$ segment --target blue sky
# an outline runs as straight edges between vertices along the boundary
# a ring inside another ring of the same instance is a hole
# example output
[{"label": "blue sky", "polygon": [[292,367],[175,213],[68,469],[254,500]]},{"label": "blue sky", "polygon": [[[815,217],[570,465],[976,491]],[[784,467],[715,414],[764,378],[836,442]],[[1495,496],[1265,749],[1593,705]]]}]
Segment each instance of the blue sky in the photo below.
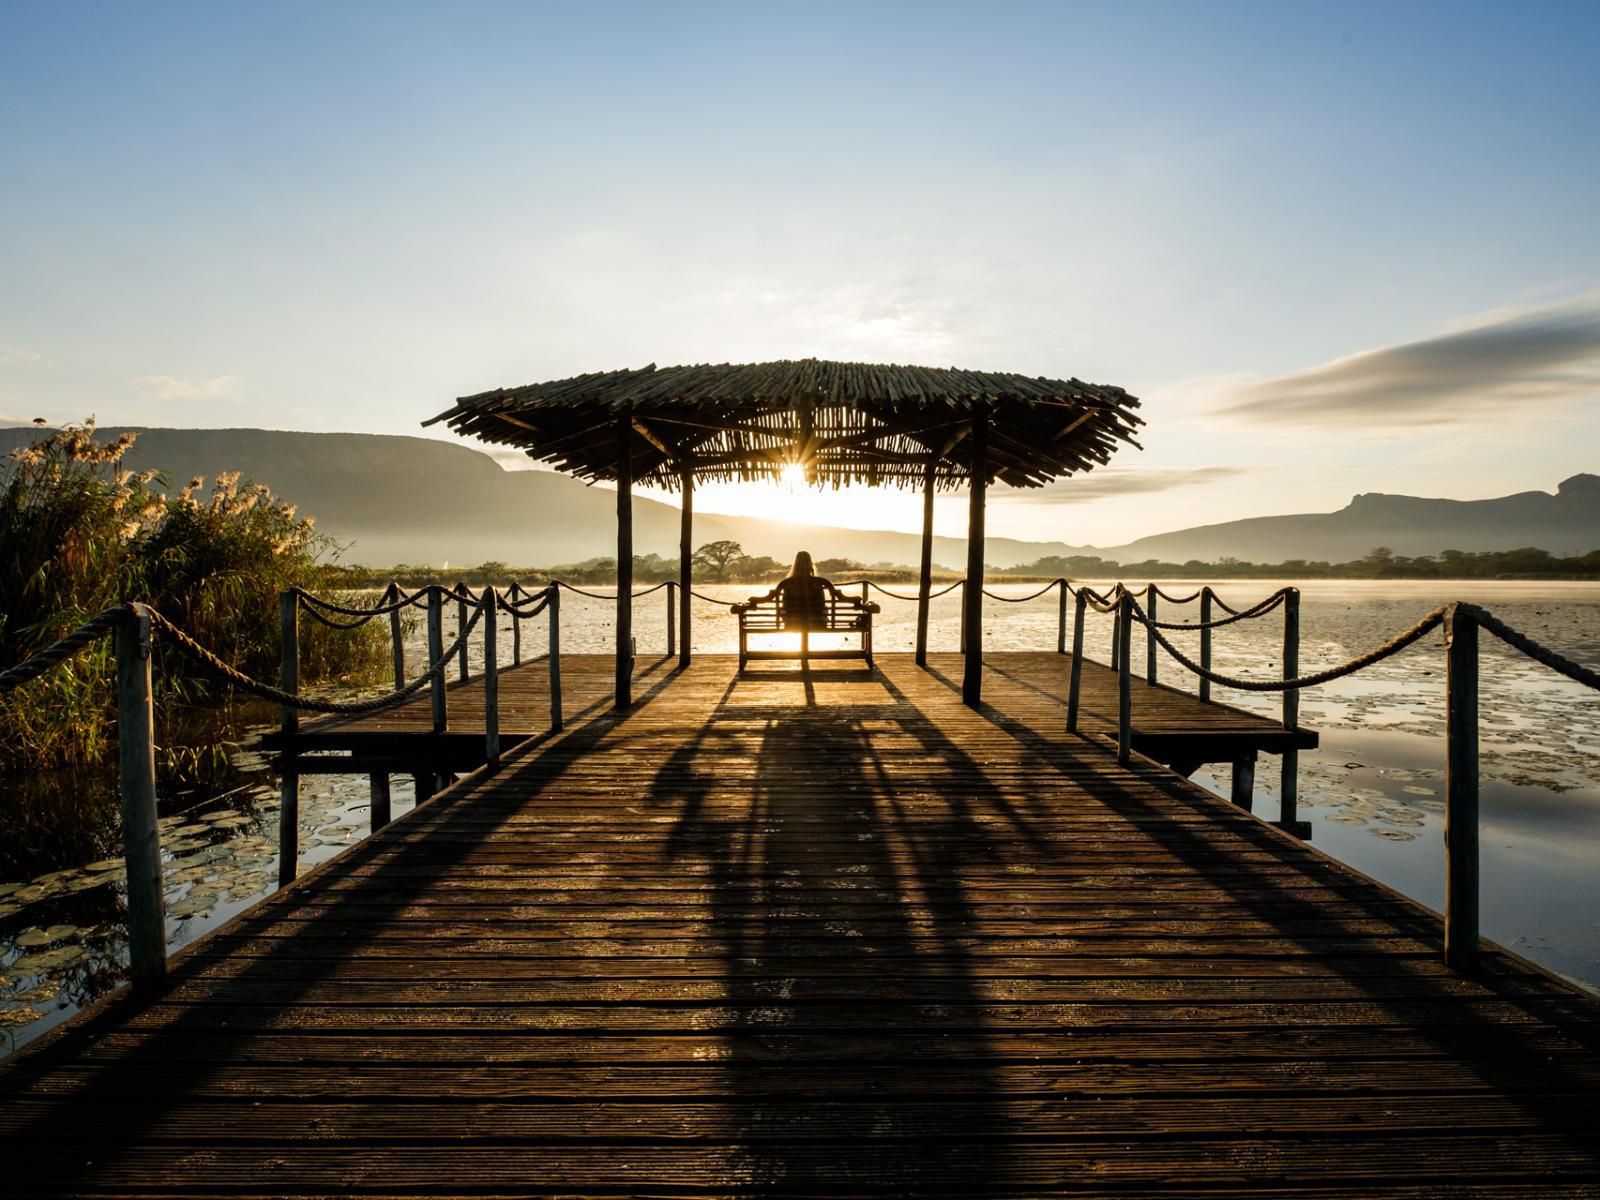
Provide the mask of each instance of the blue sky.
[{"label": "blue sky", "polygon": [[[995,496],[996,532],[1105,544],[1202,520],[1337,507],[1359,490],[1475,497],[1537,487],[1600,465],[1600,5],[998,4],[40,4],[0,0],[0,416],[409,433],[458,394],[619,365],[818,356],[947,364],[1118,382],[1146,399],[1147,451],[1039,496]],[[877,526],[915,525],[913,497],[788,494],[772,489],[707,495],[704,505]]]}]

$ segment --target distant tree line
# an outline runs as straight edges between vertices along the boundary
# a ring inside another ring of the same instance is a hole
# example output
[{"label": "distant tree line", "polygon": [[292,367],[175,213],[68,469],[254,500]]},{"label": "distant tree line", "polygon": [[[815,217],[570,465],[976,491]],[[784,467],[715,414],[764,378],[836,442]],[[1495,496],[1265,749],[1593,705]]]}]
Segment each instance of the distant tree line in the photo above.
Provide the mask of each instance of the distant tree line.
[{"label": "distant tree line", "polygon": [[[1445,550],[1436,556],[1404,557],[1380,546],[1359,559],[1342,562],[1296,559],[1261,564],[1226,556],[1214,562],[1193,559],[1180,563],[1154,559],[1123,563],[1095,556],[1048,556],[1010,568],[986,567],[986,577],[1019,581],[1061,577],[1099,579],[1195,578],[1372,579],[1600,579],[1600,549],[1584,555],[1560,557],[1538,548],[1483,552]],[[477,585],[518,580],[529,582],[558,578],[577,584],[611,584],[617,579],[615,557],[597,557],[579,562],[543,567],[516,568],[496,560],[471,567],[443,568],[402,564],[389,568],[327,567],[336,586],[378,586],[392,579],[411,587],[444,578]],[[693,555],[693,577],[697,582],[771,583],[785,576],[789,565],[769,556],[748,556],[738,542],[727,540],[703,544]],[[868,565],[844,557],[817,560],[816,572],[834,580],[866,578],[885,583],[909,583],[917,578],[916,567],[884,563]],[[649,584],[678,578],[678,559],[652,554],[635,556],[632,569],[636,583]],[[936,579],[957,579],[958,572],[936,567]]]},{"label": "distant tree line", "polygon": [[988,574],[1007,577],[1052,578],[1059,576],[1089,578],[1326,578],[1347,579],[1438,578],[1442,579],[1485,578],[1575,579],[1600,578],[1600,550],[1577,556],[1559,557],[1537,547],[1503,551],[1471,552],[1447,549],[1434,556],[1403,557],[1387,547],[1377,547],[1361,558],[1343,562],[1295,559],[1274,563],[1255,563],[1226,556],[1215,562],[1192,560],[1180,563],[1152,559],[1139,562],[1118,562],[1094,556],[1047,556],[1021,566],[1002,569],[988,568]]}]

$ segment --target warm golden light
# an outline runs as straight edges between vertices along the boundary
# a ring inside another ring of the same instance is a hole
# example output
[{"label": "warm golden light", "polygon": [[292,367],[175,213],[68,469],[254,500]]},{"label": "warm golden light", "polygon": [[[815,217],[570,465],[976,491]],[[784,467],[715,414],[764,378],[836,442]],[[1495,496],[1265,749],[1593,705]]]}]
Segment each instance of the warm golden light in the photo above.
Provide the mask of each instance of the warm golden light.
[{"label": "warm golden light", "polygon": [[804,466],[797,462],[791,462],[783,467],[780,477],[781,482],[787,487],[791,489],[805,486],[807,482]]}]

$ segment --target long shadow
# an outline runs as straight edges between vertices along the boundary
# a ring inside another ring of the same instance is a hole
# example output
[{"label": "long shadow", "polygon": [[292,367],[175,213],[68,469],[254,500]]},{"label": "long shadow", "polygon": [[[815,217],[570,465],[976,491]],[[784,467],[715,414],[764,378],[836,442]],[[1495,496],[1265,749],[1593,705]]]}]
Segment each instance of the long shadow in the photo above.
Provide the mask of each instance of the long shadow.
[{"label": "long shadow", "polygon": [[[262,1024],[229,1025],[235,1007],[220,1009],[205,997],[174,998],[216,964],[208,945],[235,934],[242,925],[276,917],[308,902],[323,905],[316,920],[346,933],[340,945],[353,952],[374,939],[354,935],[363,926],[377,931],[430,887],[430,876],[443,874],[522,806],[499,804],[492,792],[473,795],[471,776],[463,786],[440,794],[337,857],[306,872],[291,888],[274,894],[185,949],[174,962],[167,991],[150,1002],[118,995],[0,1066],[0,1105],[25,1096],[40,1109],[28,1122],[12,1124],[0,1145],[6,1153],[8,1182],[27,1195],[71,1194],[94,1189],[89,1181],[126,1151],[140,1149],[160,1126],[167,1103],[182,1103],[183,1093],[227,1073],[235,1054],[270,1025],[273,1011],[299,1003],[342,960],[304,957],[298,938],[274,939],[274,948],[223,980],[210,983],[211,992],[261,1010]],[[614,712],[600,699],[571,714],[567,732],[555,741],[543,735],[520,744],[506,757],[499,777],[514,773],[535,795],[548,790],[593,748],[641,714],[674,680],[661,661],[642,666],[635,679],[645,684],[628,712]],[[91,1074],[74,1073],[76,1086],[59,1095],[30,1089],[40,1079],[81,1059],[81,1052],[98,1038],[117,1030],[152,1004],[177,1010],[175,1015],[115,1062],[94,1061]],[[116,1118],[85,1123],[80,1113],[104,1114],[109,1108]],[[360,882],[340,891],[327,886],[353,877]],[[404,840],[423,825],[429,835]],[[406,1033],[405,1027],[389,1024],[386,1033]],[[147,1094],[147,1103],[129,1100]]]},{"label": "long shadow", "polygon": [[[974,864],[994,861],[996,833],[981,815],[998,814],[1002,827],[1022,828],[980,766],[903,696],[817,699],[817,678],[839,686],[854,674],[751,672],[728,688],[698,735],[680,748],[656,776],[649,799],[677,815],[662,855],[707,878],[710,928],[721,948],[727,1000],[725,1086],[742,1169],[755,1195],[815,1188],[892,1193],[1001,1186],[1006,1178],[1008,1130],[999,1108],[1000,1085],[979,1010],[986,997],[968,948],[975,921],[965,880]],[[925,785],[910,793],[891,760],[907,756],[929,760]],[[793,687],[793,700],[772,697],[774,680]],[[940,788],[940,775],[961,774],[962,787]],[[862,672],[863,692],[886,681]],[[753,769],[735,775],[722,767],[753,761]]]},{"label": "long shadow", "polygon": [[[1600,1052],[1600,1003],[1541,977],[1521,975],[1514,959],[1464,976],[1422,969],[1406,973],[1406,960],[1395,958],[1390,965],[1409,986],[1402,997],[1379,983],[1379,976],[1346,973],[1342,981],[1367,992],[1363,1000],[1388,1012],[1394,1026],[1434,1045],[1532,1116],[1549,1123],[1547,1130],[1600,1169],[1600,1141],[1574,1117],[1574,1104],[1594,1104],[1593,1061],[1581,1064],[1561,1057],[1541,1035],[1556,1034],[1588,1053]],[[1290,865],[1304,872],[1311,849],[1240,813],[1230,832],[1251,850],[1269,855],[1266,864],[1235,857],[1228,864],[1230,897],[1248,917],[1273,926],[1278,936],[1325,956],[1329,954],[1306,929],[1331,924],[1319,904],[1281,888],[1282,875],[1264,868]],[[1152,761],[1131,768],[1141,787],[1116,786],[1096,794],[1096,803],[1136,821],[1152,842],[1193,866],[1197,878],[1204,878],[1218,866],[1218,844],[1204,835],[1207,824],[1172,821],[1165,806],[1175,802],[1198,816],[1215,818],[1225,802]],[[1330,860],[1314,876],[1359,912],[1360,923],[1390,926],[1395,936],[1419,939],[1435,950],[1443,949],[1438,918],[1416,903]],[[1045,735],[989,701],[977,708],[977,714],[1033,752],[1042,767],[1064,773],[1066,764],[1081,762],[1086,752],[1112,758],[1114,750],[1091,736]],[[1431,1020],[1430,1005],[1461,1006],[1463,981],[1483,987],[1482,999],[1518,1009],[1532,1022],[1498,1021],[1491,1016],[1447,1022]],[[952,693],[960,694],[960,682],[931,668],[929,673]],[[1404,1100],[1392,1119],[1403,1126]]]}]

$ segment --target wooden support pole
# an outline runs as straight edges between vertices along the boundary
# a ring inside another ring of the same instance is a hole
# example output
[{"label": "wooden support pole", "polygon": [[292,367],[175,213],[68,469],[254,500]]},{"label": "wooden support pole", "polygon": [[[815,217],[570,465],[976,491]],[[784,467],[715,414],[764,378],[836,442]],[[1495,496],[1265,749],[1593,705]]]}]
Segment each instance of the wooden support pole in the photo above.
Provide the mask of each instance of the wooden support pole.
[{"label": "wooden support pole", "polygon": [[1256,754],[1252,750],[1247,757],[1236,760],[1232,765],[1231,790],[1231,802],[1246,811],[1253,811],[1253,798],[1256,761]]},{"label": "wooden support pole", "polygon": [[1445,816],[1446,878],[1444,956],[1447,964],[1458,969],[1470,969],[1477,960],[1479,937],[1480,866],[1479,855],[1478,656],[1478,625],[1472,614],[1455,604],[1446,615],[1444,627],[1446,666],[1446,811]]},{"label": "wooden support pole", "polygon": [[118,679],[118,741],[119,783],[126,877],[130,963],[133,988],[143,995],[158,990],[166,977],[166,936],[155,775],[153,708],[151,693],[151,621],[143,606],[128,605],[113,627],[113,640]]},{"label": "wooden support pole", "polygon": [[430,585],[428,592],[427,621],[428,656],[429,665],[437,668],[430,680],[430,691],[432,726],[435,733],[447,732],[448,726],[446,677],[446,666],[440,662],[444,654],[443,631],[443,589],[438,584]]},{"label": "wooden support pole", "polygon": [[632,626],[633,547],[631,494],[632,486],[632,439],[634,435],[630,416],[625,414],[616,420],[617,593],[616,598],[614,708],[621,710],[632,706],[633,643]]},{"label": "wooden support pole", "polygon": [[[286,747],[280,772],[279,885],[283,886],[295,879],[298,863],[298,834],[299,774],[295,764],[296,752],[291,745]],[[280,592],[280,689],[291,694],[298,694],[298,598],[292,590]],[[280,728],[284,735],[293,735],[298,730],[298,713],[292,706],[283,705]]]},{"label": "wooden support pole", "polygon": [[1122,645],[1121,631],[1123,610],[1120,602],[1121,594],[1120,589],[1117,593],[1118,602],[1112,613],[1113,622],[1111,635],[1110,666],[1113,671],[1120,670],[1122,662],[1120,655],[1120,649]]},{"label": "wooden support pole", "polygon": [[480,595],[484,623],[483,644],[484,660],[483,677],[485,712],[485,755],[487,764],[492,768],[498,767],[501,754],[500,724],[499,720],[498,609],[496,589],[491,585],[486,585]]},{"label": "wooden support pole", "polygon": [[968,592],[971,590],[964,578],[961,582],[959,608],[959,619],[958,623],[959,633],[959,653],[964,656],[967,651],[967,622],[966,617]]},{"label": "wooden support pole", "polygon": [[[1211,587],[1207,585],[1201,589],[1200,606],[1200,620],[1202,627],[1200,634],[1200,664],[1204,670],[1212,670],[1212,631],[1209,626],[1212,618],[1212,605],[1213,595]],[[1201,676],[1198,686],[1198,696],[1203,701],[1209,701],[1211,696],[1211,681]]]},{"label": "wooden support pole", "polygon": [[461,643],[461,649],[457,660],[458,672],[458,679],[463,682],[467,681],[470,675],[469,664],[469,641],[467,634],[469,615],[469,603],[464,597],[470,594],[470,589],[465,581],[458,581],[456,589],[460,596],[457,601],[457,630]]},{"label": "wooden support pole", "polygon": [[386,772],[376,772],[369,775],[370,815],[370,830],[375,833],[385,827],[391,820],[391,800],[390,777]]},{"label": "wooden support pole", "polygon": [[682,670],[691,664],[691,628],[693,537],[693,510],[694,478],[691,466],[685,465],[680,474],[682,501],[680,528],[679,586],[681,606],[679,616],[679,666]]},{"label": "wooden support pole", "polygon": [[970,482],[966,601],[963,616],[965,651],[962,693],[964,703],[974,708],[981,703],[983,647],[982,638],[982,621],[985,554],[985,515],[988,456],[987,450],[989,417],[986,403],[979,402],[973,406],[970,440],[971,470]]},{"label": "wooden support pole", "polygon": [[1058,625],[1057,654],[1066,654],[1068,591],[1067,582],[1064,578],[1058,581]]},{"label": "wooden support pole", "polygon": [[677,608],[676,587],[676,581],[668,580],[665,587],[666,599],[666,657],[670,659],[676,655]]},{"label": "wooden support pole", "polygon": [[1157,683],[1158,671],[1158,645],[1152,624],[1158,619],[1158,603],[1159,595],[1156,587],[1153,583],[1147,586],[1145,637],[1146,649],[1146,681],[1153,685]]},{"label": "wooden support pole", "polygon": [[[1284,751],[1280,760],[1280,826],[1288,832],[1298,832],[1300,824],[1297,813],[1298,789],[1298,749],[1290,748]],[[1299,674],[1300,628],[1300,593],[1298,588],[1290,588],[1285,598],[1282,660],[1284,680],[1296,678]],[[1298,729],[1299,690],[1289,689],[1282,694],[1282,720],[1285,730]]]},{"label": "wooden support pole", "polygon": [[1086,611],[1088,604],[1087,595],[1080,589],[1076,597],[1074,616],[1072,660],[1070,670],[1067,727],[1069,732],[1077,732],[1081,690],[1081,680]]},{"label": "wooden support pole", "polygon": [[923,494],[923,524],[920,550],[915,651],[915,661],[917,666],[926,666],[930,615],[933,524],[937,458],[930,457],[924,467]]},{"label": "wooden support pole", "polygon": [[548,639],[549,685],[552,732],[560,732],[564,726],[561,686],[560,603],[560,587],[552,582],[548,587]]},{"label": "wooden support pole", "polygon": [[[514,610],[511,615],[512,649],[512,666],[520,666],[522,661],[522,619]],[[524,593],[518,581],[512,581],[508,590],[508,599],[513,610],[524,597]]]},{"label": "wooden support pole", "polygon": [[[397,691],[403,688],[406,682],[406,668],[401,609],[396,608],[389,616],[389,620],[394,687]],[[392,582],[385,601],[390,604],[397,604],[403,593],[398,582]]]},{"label": "wooden support pole", "polygon": [[1118,601],[1118,622],[1115,628],[1116,650],[1118,657],[1118,764],[1125,766],[1131,762],[1131,636],[1133,596],[1124,591]]},{"label": "wooden support pole", "polygon": [[415,796],[415,804],[419,805],[434,795],[436,790],[436,777],[431,773],[413,773],[413,780]]}]

